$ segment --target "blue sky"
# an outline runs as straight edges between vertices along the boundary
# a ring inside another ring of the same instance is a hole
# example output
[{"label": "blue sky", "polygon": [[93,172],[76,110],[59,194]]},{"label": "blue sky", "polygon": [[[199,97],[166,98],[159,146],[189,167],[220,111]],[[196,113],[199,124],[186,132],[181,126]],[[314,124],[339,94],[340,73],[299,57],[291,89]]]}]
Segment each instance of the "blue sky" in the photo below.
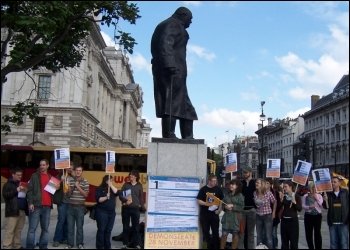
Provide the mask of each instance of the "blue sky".
[{"label": "blue sky", "polygon": [[[231,140],[237,135],[255,135],[258,126],[261,109],[260,102],[265,100],[264,111],[266,116],[274,119],[294,118],[310,109],[311,95],[316,94],[322,96],[330,93],[343,75],[349,73],[349,2],[233,2],[211,1],[207,2],[195,1],[147,1],[145,2],[136,2],[140,10],[141,18],[137,20],[136,25],[120,22],[120,28],[129,33],[138,41],[133,54],[129,56],[134,75],[134,80],[142,87],[144,94],[143,116],[152,127],[151,137],[161,137],[161,129],[160,120],[155,115],[151,66],[150,42],[154,29],[159,22],[171,16],[176,9],[181,6],[189,7],[193,14],[192,24],[187,30],[190,36],[187,48],[188,77],[187,84],[190,98],[197,112],[199,120],[194,122],[194,138],[205,139],[205,143],[212,147]],[[113,29],[101,26],[102,34],[108,46],[112,44]],[[178,126],[176,135],[180,137]]]}]

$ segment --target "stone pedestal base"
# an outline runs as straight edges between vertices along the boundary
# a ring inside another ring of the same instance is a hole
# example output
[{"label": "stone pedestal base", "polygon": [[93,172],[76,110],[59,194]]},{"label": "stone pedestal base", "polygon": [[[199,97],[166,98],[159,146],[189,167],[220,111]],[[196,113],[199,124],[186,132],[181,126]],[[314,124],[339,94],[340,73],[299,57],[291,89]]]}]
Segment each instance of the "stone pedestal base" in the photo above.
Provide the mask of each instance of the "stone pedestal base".
[{"label": "stone pedestal base", "polygon": [[206,180],[207,170],[207,164],[206,160],[207,156],[207,150],[203,140],[198,140],[194,139],[192,140],[174,139],[152,138],[152,141],[149,145],[148,152],[147,175],[163,176],[186,177],[199,177],[203,185]]},{"label": "stone pedestal base", "polygon": [[[158,176],[181,177],[194,177],[199,178],[202,186],[206,184],[207,170],[207,149],[204,140],[200,140],[192,139],[194,140],[174,139],[152,138],[152,142],[149,144],[148,153],[147,172],[148,176]],[[199,225],[199,245],[201,249],[202,230]]]}]

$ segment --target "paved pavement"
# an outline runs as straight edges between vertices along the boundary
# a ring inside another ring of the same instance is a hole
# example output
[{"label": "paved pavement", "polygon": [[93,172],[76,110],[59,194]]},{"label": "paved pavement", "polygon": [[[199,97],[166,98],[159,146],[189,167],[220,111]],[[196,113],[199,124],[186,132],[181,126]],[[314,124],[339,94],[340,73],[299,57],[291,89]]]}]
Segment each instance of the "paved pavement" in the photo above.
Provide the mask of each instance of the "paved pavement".
[{"label": "paved pavement", "polygon": [[[96,232],[97,228],[95,220],[91,220],[88,215],[85,216],[84,229],[84,233],[85,249],[95,249]],[[51,212],[51,219],[49,229],[49,249],[60,249],[65,247],[66,245],[61,244],[58,248],[52,247],[53,241],[52,241],[57,219],[57,211],[56,204]],[[324,211],[321,232],[323,239],[323,248],[326,249],[330,247],[329,234],[328,227],[326,221],[326,211]],[[299,249],[307,249],[307,245],[305,237],[304,223],[303,218],[303,213],[300,214],[299,221]],[[121,215],[119,211],[117,213],[115,224],[112,232],[112,236],[119,235],[122,231]],[[4,205],[2,202],[1,207],[1,242],[2,242],[4,231]],[[25,227],[22,232],[22,246],[25,246],[25,242],[28,225],[28,219],[26,219]],[[112,241],[112,249],[120,249],[122,246],[122,242]],[[39,225],[36,234],[36,238],[39,238],[40,234],[40,227]],[[141,221],[144,221],[144,215],[141,215]],[[280,239],[280,235],[278,235],[279,239],[279,249],[281,243]],[[277,230],[280,232],[280,229]]]}]

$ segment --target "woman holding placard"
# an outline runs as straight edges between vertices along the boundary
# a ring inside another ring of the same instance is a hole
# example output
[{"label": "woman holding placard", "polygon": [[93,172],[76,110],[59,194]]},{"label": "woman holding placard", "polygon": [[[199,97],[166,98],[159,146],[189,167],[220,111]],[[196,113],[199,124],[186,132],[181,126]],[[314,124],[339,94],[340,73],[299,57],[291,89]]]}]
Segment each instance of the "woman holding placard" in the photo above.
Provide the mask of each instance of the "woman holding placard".
[{"label": "woman holding placard", "polygon": [[284,196],[282,202],[281,225],[281,231],[282,249],[298,249],[299,231],[298,211],[300,212],[302,208],[301,199],[299,195],[293,192],[293,181],[284,181],[283,186]]},{"label": "woman holding placard", "polygon": [[116,197],[118,194],[117,188],[113,185],[112,181],[112,177],[109,175],[105,175],[102,180],[101,185],[97,188],[95,197],[97,202],[96,208],[96,212],[95,217],[96,215],[97,229],[98,227],[96,238],[96,249],[111,249],[111,234],[114,224],[116,214],[115,210],[116,204]]}]

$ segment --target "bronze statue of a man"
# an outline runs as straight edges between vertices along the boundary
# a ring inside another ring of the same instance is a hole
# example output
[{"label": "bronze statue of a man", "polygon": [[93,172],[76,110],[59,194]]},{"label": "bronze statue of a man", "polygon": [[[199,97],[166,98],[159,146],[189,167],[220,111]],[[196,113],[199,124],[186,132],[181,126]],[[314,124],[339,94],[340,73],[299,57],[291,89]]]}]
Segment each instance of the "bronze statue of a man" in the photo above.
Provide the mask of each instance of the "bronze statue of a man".
[{"label": "bronze statue of a man", "polygon": [[197,115],[188,95],[186,83],[187,74],[186,55],[186,48],[189,36],[186,30],[191,24],[192,14],[190,10],[184,7],[179,7],[172,16],[158,24],[153,34],[151,42],[152,64],[152,68],[154,84],[154,93],[156,112],[156,116],[162,119],[162,138],[177,138],[175,132],[176,120],[179,119],[180,123],[180,130],[182,139],[193,139],[193,120],[198,120]]}]

